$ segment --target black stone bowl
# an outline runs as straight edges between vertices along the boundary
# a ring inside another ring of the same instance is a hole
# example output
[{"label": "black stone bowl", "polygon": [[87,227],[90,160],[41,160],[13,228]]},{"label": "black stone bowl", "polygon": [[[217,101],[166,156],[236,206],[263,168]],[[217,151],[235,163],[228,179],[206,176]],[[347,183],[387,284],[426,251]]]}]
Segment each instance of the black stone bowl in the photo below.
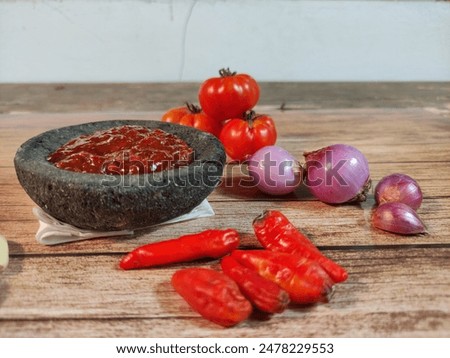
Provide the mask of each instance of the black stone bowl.
[{"label": "black stone bowl", "polygon": [[[214,189],[220,182],[226,157],[222,144],[214,136],[190,127],[156,121],[136,120],[114,120],[88,123],[51,130],[29,139],[17,151],[14,161],[17,176],[21,185],[33,201],[47,213],[64,222],[83,229],[108,231],[143,228],[160,223],[187,213],[201,203]],[[70,140],[84,134],[90,134],[96,131],[109,129],[121,125],[139,125],[154,129],[159,128],[178,136],[194,149],[194,162],[187,166],[155,173],[136,175],[115,175],[78,173],[57,168],[47,160],[48,155]]]}]

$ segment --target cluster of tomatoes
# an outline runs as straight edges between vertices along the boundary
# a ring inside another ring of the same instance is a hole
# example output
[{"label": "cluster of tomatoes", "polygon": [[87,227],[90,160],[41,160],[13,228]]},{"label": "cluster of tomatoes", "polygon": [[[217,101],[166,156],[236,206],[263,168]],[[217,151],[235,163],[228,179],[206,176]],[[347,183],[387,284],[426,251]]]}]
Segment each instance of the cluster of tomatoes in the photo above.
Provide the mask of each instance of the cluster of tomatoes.
[{"label": "cluster of tomatoes", "polygon": [[242,161],[247,159],[259,149],[276,143],[277,135],[273,119],[269,116],[261,114],[257,114],[252,110],[259,100],[260,89],[256,80],[247,74],[238,74],[227,69],[220,69],[220,77],[212,77],[203,82],[199,88],[198,97],[200,107],[189,103],[185,106],[171,109],[163,115],[162,121],[191,126],[215,135],[222,143],[228,156],[233,160]]}]

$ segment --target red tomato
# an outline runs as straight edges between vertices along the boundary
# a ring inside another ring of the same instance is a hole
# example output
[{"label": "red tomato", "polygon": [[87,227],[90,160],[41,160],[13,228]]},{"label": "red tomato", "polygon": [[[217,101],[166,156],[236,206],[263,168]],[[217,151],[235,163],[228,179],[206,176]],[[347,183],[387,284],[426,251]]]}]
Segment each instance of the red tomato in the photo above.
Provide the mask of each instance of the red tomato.
[{"label": "red tomato", "polygon": [[227,122],[223,127],[219,138],[224,146],[227,154],[231,159],[241,161],[246,159],[252,155],[261,148],[266,146],[275,144],[277,137],[276,129],[272,118],[266,115],[256,115],[252,111],[248,119],[235,118]]},{"label": "red tomato", "polygon": [[258,101],[260,92],[257,82],[250,76],[246,74],[236,74],[236,72],[232,72],[228,69],[221,69],[219,73],[221,77],[217,77],[211,78],[203,82],[199,90],[199,102],[205,113],[218,121],[222,121],[228,119],[240,117],[247,111],[252,109]]},{"label": "red tomato", "polygon": [[221,129],[220,123],[216,121],[207,115],[198,107],[194,105],[188,103],[185,107],[179,107],[171,109],[163,115],[161,120],[164,122],[174,123],[193,127],[198,129],[212,134],[218,137],[220,133]]}]

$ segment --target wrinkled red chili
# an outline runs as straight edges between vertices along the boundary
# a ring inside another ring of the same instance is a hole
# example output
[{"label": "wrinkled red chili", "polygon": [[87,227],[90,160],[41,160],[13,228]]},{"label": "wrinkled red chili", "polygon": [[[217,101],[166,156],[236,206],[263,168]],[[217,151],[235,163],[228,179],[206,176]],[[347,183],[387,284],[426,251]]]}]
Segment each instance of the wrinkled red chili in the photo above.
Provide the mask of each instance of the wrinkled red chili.
[{"label": "wrinkled red chili", "polygon": [[230,254],[236,261],[249,268],[254,270],[263,277],[274,282],[288,293],[292,302],[299,304],[308,304],[320,302],[327,302],[332,291],[332,287],[334,283],[323,268],[316,262],[304,257],[293,254],[274,252],[267,250],[235,250]]},{"label": "wrinkled red chili", "polygon": [[248,318],[252,311],[252,305],[242,294],[234,281],[223,273],[215,270],[204,268],[189,268],[176,271],[172,277],[171,282],[174,288],[185,300],[192,308],[205,318],[215,323],[225,327],[233,326]]},{"label": "wrinkled red chili", "polygon": [[317,261],[326,271],[335,283],[344,282],[348,277],[348,273],[344,268],[321,253],[317,247],[280,212],[275,210],[267,210],[261,215],[255,218],[253,222],[254,231],[258,240],[264,248],[273,251],[295,254]]},{"label": "wrinkled red chili", "polygon": [[261,276],[253,270],[242,265],[230,256],[226,256],[221,261],[221,268],[224,273],[236,282],[244,296],[257,308],[263,312],[272,313],[282,313],[288,305],[290,301],[288,293],[275,283]]}]

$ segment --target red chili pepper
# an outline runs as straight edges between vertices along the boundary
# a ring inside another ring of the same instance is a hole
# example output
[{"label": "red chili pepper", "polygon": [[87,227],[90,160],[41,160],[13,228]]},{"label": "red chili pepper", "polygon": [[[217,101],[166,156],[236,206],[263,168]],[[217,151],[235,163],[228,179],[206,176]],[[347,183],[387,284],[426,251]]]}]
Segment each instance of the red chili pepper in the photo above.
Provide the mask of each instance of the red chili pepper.
[{"label": "red chili pepper", "polygon": [[202,258],[219,258],[224,256],[239,246],[240,239],[237,231],[233,229],[225,230],[207,230],[199,233],[181,236],[181,237],[160,242],[148,244],[137,248],[125,256],[120,263],[120,267],[125,270],[157,266],[174,263],[191,261]]},{"label": "red chili pepper", "polygon": [[252,311],[252,305],[241,293],[236,283],[230,278],[221,272],[205,268],[189,268],[176,271],[172,277],[171,282],[176,291],[181,295],[192,308],[205,318],[217,324],[227,327],[235,325],[248,318]]},{"label": "red chili pepper", "polygon": [[295,254],[317,261],[326,271],[335,283],[344,282],[348,277],[348,273],[344,268],[321,253],[317,247],[302,233],[279,211],[271,210],[267,210],[261,215],[255,218],[253,222],[254,231],[258,240],[264,248],[274,251]]},{"label": "red chili pepper", "polygon": [[242,265],[230,256],[226,256],[221,261],[221,267],[224,273],[236,282],[244,296],[257,308],[264,312],[273,313],[282,313],[288,305],[290,301],[288,293],[272,281],[265,279],[253,270]]},{"label": "red chili pepper", "polygon": [[333,282],[323,268],[316,262],[303,257],[292,254],[282,253],[265,250],[234,250],[230,255],[240,263],[245,266],[256,271],[261,276],[276,283],[288,293],[292,302],[300,304],[307,304],[319,302],[327,302],[332,291]]}]

